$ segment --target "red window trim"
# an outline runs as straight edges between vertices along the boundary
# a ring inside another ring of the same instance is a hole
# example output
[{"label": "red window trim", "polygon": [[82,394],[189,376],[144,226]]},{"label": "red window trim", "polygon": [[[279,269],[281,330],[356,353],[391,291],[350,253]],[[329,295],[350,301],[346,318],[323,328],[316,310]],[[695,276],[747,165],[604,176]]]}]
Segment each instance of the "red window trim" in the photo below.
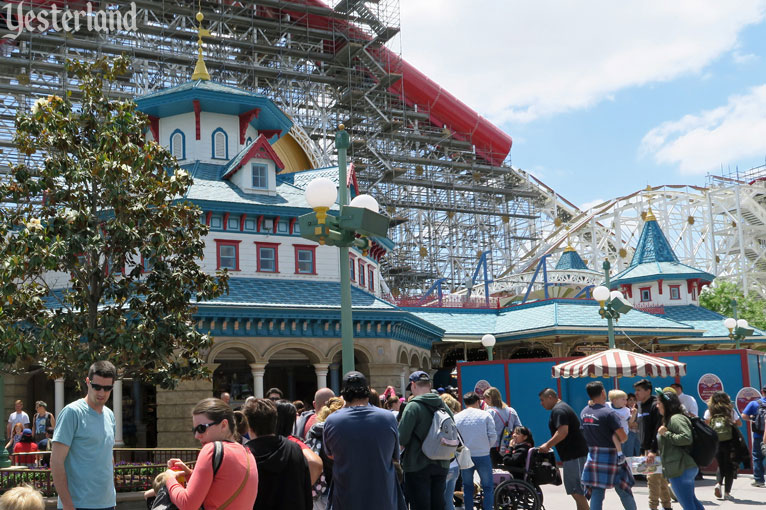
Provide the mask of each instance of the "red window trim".
[{"label": "red window trim", "polygon": [[[308,245],[296,244],[293,245],[294,249],[295,261],[295,274],[312,275],[317,275],[316,268],[316,245]],[[310,250],[312,253],[312,272],[307,273],[305,272],[299,272],[299,263],[298,252],[301,250]]]},{"label": "red window trim", "polygon": [[358,279],[359,284],[364,287],[364,282],[362,281],[366,276],[364,273],[366,264],[362,258],[359,258],[358,263],[359,278]]},{"label": "red window trim", "polygon": [[374,278],[375,274],[375,270],[374,266],[370,265],[368,267],[368,287],[371,292],[375,292]]},{"label": "red window trim", "polygon": [[[681,294],[680,289],[681,285],[668,285],[669,291],[669,298],[672,300],[681,300]],[[678,297],[673,299],[672,294],[672,289],[674,289],[674,288],[678,290]]]},{"label": "red window trim", "polygon": [[297,221],[297,218],[293,217],[294,218],[290,218],[289,225],[289,234],[292,235],[293,235],[294,231],[294,226]]},{"label": "red window trim", "polygon": [[224,231],[228,230],[228,222],[230,215],[230,213],[226,212],[223,216],[223,229]]},{"label": "red window trim", "polygon": [[245,223],[247,216],[248,215],[243,213],[240,217],[240,231],[244,231]]},{"label": "red window trim", "polygon": [[[257,272],[261,272],[274,274],[279,273],[279,255],[278,257],[280,243],[275,243],[263,242],[255,241],[257,258]],[[262,271],[261,266],[260,248],[274,248],[274,253],[275,271]]]},{"label": "red window trim", "polygon": [[350,281],[355,283],[356,279],[356,257],[353,255],[349,254],[350,274]]},{"label": "red window trim", "polygon": [[220,246],[235,246],[235,269],[228,269],[231,271],[240,271],[239,245],[242,241],[240,240],[218,239],[214,239],[216,246],[216,252],[217,270],[221,270],[220,261]]},{"label": "red window trim", "polygon": [[[639,296],[640,302],[648,302],[652,301],[651,292],[651,287],[640,287],[639,290]],[[644,301],[643,297],[642,292],[646,289],[649,293],[649,299]]]}]

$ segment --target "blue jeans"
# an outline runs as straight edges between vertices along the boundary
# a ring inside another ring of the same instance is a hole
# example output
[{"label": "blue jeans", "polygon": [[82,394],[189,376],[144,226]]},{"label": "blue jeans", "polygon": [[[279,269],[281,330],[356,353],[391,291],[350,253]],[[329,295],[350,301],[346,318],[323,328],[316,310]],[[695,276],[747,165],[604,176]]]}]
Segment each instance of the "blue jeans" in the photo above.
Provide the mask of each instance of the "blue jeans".
[{"label": "blue jeans", "polygon": [[[620,499],[625,510],[636,510],[637,506],[632,493],[616,486],[615,489]],[[593,487],[591,489],[590,510],[602,510],[603,501],[605,496],[605,489]]]},{"label": "blue jeans", "polygon": [[752,453],[753,459],[753,472],[755,481],[764,483],[764,456],[761,451],[761,445],[764,437],[753,434],[753,449]]},{"label": "blue jeans", "polygon": [[473,486],[474,472],[478,471],[483,492],[483,510],[493,510],[494,506],[494,484],[491,457],[488,455],[480,457],[471,457],[474,464],[472,468],[461,470],[461,475],[463,480],[464,502],[465,510],[473,510],[473,502],[474,488]]},{"label": "blue jeans", "polygon": [[639,456],[639,444],[638,437],[636,433],[631,431],[628,435],[626,442],[622,444],[622,450],[625,457]]},{"label": "blue jeans", "polygon": [[699,468],[694,467],[686,470],[679,476],[674,478],[670,478],[669,482],[683,510],[705,510],[702,504],[696,497],[694,491],[694,481]]},{"label": "blue jeans", "polygon": [[460,470],[457,463],[454,459],[450,465],[446,480],[445,496],[445,510],[455,510],[454,503],[454,493],[457,480],[460,474]]}]

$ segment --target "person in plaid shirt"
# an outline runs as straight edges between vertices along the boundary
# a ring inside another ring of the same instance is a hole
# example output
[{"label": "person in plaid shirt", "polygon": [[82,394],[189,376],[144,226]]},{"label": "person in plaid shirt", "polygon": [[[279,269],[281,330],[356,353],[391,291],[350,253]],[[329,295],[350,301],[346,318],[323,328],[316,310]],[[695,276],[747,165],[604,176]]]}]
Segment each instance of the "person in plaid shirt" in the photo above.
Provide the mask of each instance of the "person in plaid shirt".
[{"label": "person in plaid shirt", "polygon": [[637,506],[631,490],[634,480],[627,465],[624,461],[618,464],[618,453],[612,438],[615,433],[623,443],[628,436],[620,425],[619,418],[613,409],[606,406],[607,397],[603,384],[597,380],[587,384],[586,389],[592,404],[585,407],[580,414],[585,439],[589,450],[582,476],[582,483],[591,494],[590,510],[601,510],[606,489],[615,488],[625,510],[636,510]]}]

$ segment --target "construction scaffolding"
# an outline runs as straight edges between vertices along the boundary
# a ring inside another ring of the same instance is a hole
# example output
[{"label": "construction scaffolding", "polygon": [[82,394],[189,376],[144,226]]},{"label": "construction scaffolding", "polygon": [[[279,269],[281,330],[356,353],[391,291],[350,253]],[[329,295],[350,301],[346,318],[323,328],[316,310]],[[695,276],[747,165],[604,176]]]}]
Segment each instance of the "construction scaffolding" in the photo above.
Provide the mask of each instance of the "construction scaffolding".
[{"label": "construction scaffolding", "polygon": [[[419,294],[439,277],[451,291],[470,285],[470,275],[484,250],[492,279],[499,276],[534,245],[555,217],[542,212],[553,211],[566,221],[575,207],[556,208],[558,195],[528,175],[508,165],[511,139],[401,59],[400,45],[399,0],[336,0],[327,5],[319,0],[202,1],[192,0],[137,0],[137,30],[112,33],[76,32],[23,33],[15,40],[4,39],[0,49],[0,144],[7,162],[23,157],[12,148],[15,115],[40,97],[72,91],[76,100],[76,86],[64,72],[65,59],[90,61],[99,56],[127,54],[134,58],[132,72],[112,94],[117,97],[131,97],[188,81],[196,55],[196,13],[200,5],[212,35],[205,40],[205,61],[213,79],[271,97],[296,123],[291,133],[315,168],[335,162],[333,139],[338,125],[344,124],[352,136],[350,155],[362,191],[372,193],[393,221],[390,236],[397,246],[384,262],[383,272],[395,296]],[[57,3],[77,10],[85,1],[26,1],[28,7]],[[131,2],[118,1],[107,3],[126,10]],[[92,2],[96,8],[107,2]]]}]

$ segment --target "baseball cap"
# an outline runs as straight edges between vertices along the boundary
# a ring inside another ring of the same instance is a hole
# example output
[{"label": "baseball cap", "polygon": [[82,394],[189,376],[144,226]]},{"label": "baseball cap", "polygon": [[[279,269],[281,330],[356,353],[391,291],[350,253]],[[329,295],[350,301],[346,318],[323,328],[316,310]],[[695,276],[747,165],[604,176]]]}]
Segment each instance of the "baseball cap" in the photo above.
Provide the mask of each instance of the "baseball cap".
[{"label": "baseball cap", "polygon": [[411,383],[420,382],[430,382],[431,380],[430,376],[424,371],[415,371],[410,375],[409,380]]},{"label": "baseball cap", "polygon": [[343,378],[343,388],[367,387],[368,383],[366,377],[361,372],[355,371],[349,371]]},{"label": "baseball cap", "polygon": [[22,432],[22,436],[32,436],[32,432],[31,429],[25,428]]}]

